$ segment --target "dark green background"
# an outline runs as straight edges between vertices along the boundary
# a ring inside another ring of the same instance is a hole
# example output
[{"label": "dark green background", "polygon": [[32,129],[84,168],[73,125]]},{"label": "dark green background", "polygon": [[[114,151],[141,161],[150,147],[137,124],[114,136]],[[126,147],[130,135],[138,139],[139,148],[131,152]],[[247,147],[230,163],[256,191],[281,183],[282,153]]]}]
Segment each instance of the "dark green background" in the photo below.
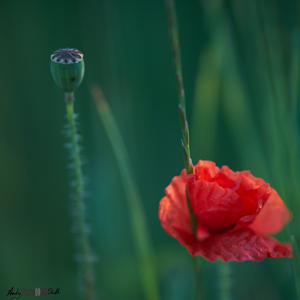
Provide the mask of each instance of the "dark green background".
[{"label": "dark green background", "polygon": [[[0,286],[0,299],[4,299],[10,288],[60,287],[59,299],[78,299],[77,276],[69,199],[68,153],[64,146],[67,138],[61,133],[66,122],[63,92],[53,83],[49,65],[51,53],[59,48],[75,47],[84,53],[86,68],[85,80],[75,93],[75,111],[79,113],[80,133],[83,137],[84,153],[87,163],[83,168],[87,178],[87,215],[92,234],[91,239],[92,248],[98,259],[95,265],[96,286],[100,299],[143,299],[123,188],[116,160],[90,94],[90,87],[95,83],[100,85],[110,105],[125,141],[142,199],[155,256],[161,299],[188,299],[192,297],[193,280],[192,263],[186,249],[163,231],[158,220],[158,206],[165,188],[184,166],[180,142],[181,134],[177,108],[176,88],[164,1],[112,0],[95,1],[1,0],[0,5]],[[289,240],[291,232],[299,241],[299,199],[298,112],[298,88],[299,21],[300,1],[267,0],[195,1],[176,1],[182,54],[183,75],[187,99],[187,114],[190,125],[191,153],[194,163],[201,159],[214,160],[218,166],[227,165],[234,171],[248,169],[257,177],[262,177],[276,189],[292,211],[295,223],[278,236],[281,240]],[[231,264],[233,295],[235,299],[293,299],[295,293],[292,259],[281,259]],[[218,299],[218,281],[217,264],[202,261],[203,272],[202,283],[206,299]]]}]

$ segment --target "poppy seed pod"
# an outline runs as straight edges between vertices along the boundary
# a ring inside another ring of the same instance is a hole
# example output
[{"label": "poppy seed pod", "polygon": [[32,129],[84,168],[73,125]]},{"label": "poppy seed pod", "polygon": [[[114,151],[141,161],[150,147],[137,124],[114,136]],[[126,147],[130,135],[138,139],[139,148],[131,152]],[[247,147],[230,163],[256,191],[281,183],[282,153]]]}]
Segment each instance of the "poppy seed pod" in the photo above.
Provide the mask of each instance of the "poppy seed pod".
[{"label": "poppy seed pod", "polygon": [[76,88],[81,84],[84,75],[84,71],[85,67],[84,65],[83,54],[79,50],[72,48],[67,48],[63,49],[59,49],[53,52],[50,57],[51,61],[50,66],[51,64],[51,71],[53,78],[55,82],[61,89],[67,93],[73,93]]}]

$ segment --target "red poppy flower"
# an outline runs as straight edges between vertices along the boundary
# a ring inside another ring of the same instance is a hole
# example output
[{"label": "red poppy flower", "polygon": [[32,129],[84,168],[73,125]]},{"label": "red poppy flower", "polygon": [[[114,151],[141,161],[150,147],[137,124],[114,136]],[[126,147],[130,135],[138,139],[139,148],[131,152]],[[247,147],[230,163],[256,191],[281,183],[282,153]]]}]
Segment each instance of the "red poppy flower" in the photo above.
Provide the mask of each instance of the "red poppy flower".
[{"label": "red poppy flower", "polygon": [[[193,169],[193,174],[186,176],[186,170],[182,171],[180,176],[175,176],[170,184],[165,190],[166,196],[160,201],[159,210],[159,218],[164,229],[186,247],[192,256],[201,255],[212,262],[219,258],[225,261],[234,260],[239,261],[250,260],[259,261],[266,257],[273,258],[292,256],[291,244],[283,244],[273,238],[265,236],[280,231],[291,216],[284,203],[275,190],[270,187],[263,179],[253,177],[249,171],[234,172],[224,165],[220,170],[212,161],[200,161]],[[192,234],[189,214],[186,197],[186,188],[187,188],[191,205],[197,221],[196,235]]]}]

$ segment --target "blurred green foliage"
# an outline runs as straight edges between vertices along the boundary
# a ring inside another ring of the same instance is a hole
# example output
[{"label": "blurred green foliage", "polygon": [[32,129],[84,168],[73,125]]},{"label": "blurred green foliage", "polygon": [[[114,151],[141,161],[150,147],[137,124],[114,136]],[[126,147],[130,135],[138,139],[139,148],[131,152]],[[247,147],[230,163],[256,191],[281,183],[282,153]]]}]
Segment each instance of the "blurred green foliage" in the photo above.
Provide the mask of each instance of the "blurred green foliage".
[{"label": "blurred green foliage", "polygon": [[[87,163],[84,167],[89,195],[87,202],[87,214],[91,232],[91,245],[99,260],[95,263],[96,286],[101,299],[143,299],[142,292],[122,182],[111,146],[97,113],[89,91],[92,84],[97,83],[101,86],[119,126],[127,148],[142,199],[154,250],[160,287],[161,299],[191,299],[193,283],[192,262],[186,250],[174,239],[168,236],[161,227],[157,216],[158,204],[173,176],[178,175],[184,167],[180,142],[181,135],[177,107],[176,89],[165,9],[163,1],[113,0],[62,1],[28,0],[1,0],[0,5],[0,146],[0,195],[1,199],[0,260],[0,299],[4,298],[10,288],[60,287],[60,299],[78,299],[74,243],[71,231],[67,160],[66,138],[61,132],[66,123],[64,97],[51,78],[49,63],[51,53],[58,48],[75,47],[84,53],[86,66],[85,80],[75,94],[75,111],[79,113],[80,126]],[[299,120],[299,22],[300,2],[295,0],[176,1],[181,45],[183,74],[187,100],[187,112],[191,134],[191,155],[195,164],[200,159],[214,160],[218,166],[227,165],[234,171],[248,169],[256,176],[263,178],[277,190],[293,213],[293,223],[277,237],[282,240],[290,240],[290,235],[294,234],[296,241],[300,242],[299,203]],[[232,290],[235,299],[292,299],[296,297],[292,260],[285,258],[260,262],[232,263]],[[202,260],[202,284],[205,299],[218,299],[218,281],[216,265]]]}]

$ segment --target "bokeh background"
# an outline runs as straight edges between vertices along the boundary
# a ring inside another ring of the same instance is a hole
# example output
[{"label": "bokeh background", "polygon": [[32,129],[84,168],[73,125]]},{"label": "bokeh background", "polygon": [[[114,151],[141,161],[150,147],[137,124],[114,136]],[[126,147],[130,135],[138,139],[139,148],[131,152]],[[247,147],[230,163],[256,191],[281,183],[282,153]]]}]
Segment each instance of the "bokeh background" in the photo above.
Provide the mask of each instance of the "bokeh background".
[{"label": "bokeh background", "polygon": [[[95,265],[96,288],[100,299],[144,299],[130,225],[127,203],[117,163],[108,138],[95,107],[90,91],[91,86],[96,83],[100,85],[113,113],[125,142],[141,198],[153,249],[161,299],[191,299],[193,292],[193,278],[192,261],[186,249],[163,231],[158,220],[158,206],[167,185],[184,167],[180,143],[181,133],[178,115],[176,88],[164,1],[112,0],[60,1],[32,0],[0,0],[0,188],[0,299],[5,299],[8,289],[46,287],[60,288],[59,299],[79,299],[75,248],[70,214],[68,154],[64,146],[67,140],[62,131],[66,123],[63,93],[54,83],[50,73],[50,54],[59,48],[75,47],[85,54],[86,74],[83,82],[75,94],[75,110],[79,113],[80,133],[83,138],[85,164],[84,171],[87,181],[87,218],[91,233],[91,246],[98,259]],[[184,81],[187,99],[187,113],[190,126],[191,153],[194,164],[200,159],[214,160],[218,166],[227,165],[235,171],[249,169],[253,175],[263,178],[277,190],[293,213],[293,222],[276,237],[287,242],[292,234],[300,241],[299,218],[299,179],[298,122],[300,33],[299,28],[300,2],[295,0],[225,0],[187,1],[177,0],[177,9]],[[296,299],[295,278],[293,272],[293,260],[286,258],[259,262],[231,263],[232,291],[234,299]],[[209,263],[201,259],[202,276],[199,280],[203,290],[203,299],[218,299],[218,263]]]}]

